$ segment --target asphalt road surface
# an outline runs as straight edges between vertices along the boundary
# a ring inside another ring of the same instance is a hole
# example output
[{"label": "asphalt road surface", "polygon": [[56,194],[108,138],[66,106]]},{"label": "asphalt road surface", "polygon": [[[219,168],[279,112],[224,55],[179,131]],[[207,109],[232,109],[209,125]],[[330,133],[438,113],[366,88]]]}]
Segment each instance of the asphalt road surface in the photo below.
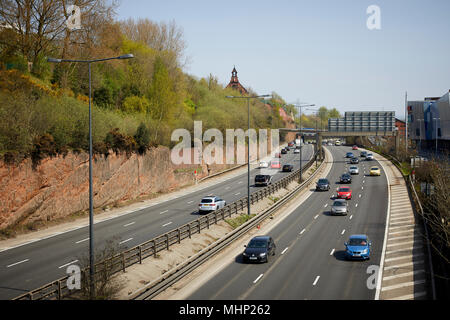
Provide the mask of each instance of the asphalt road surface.
[{"label": "asphalt road surface", "polygon": [[[332,187],[328,192],[315,192],[269,233],[274,239],[277,247],[276,253],[268,263],[258,264],[243,264],[241,253],[213,278],[191,295],[188,299],[209,300],[297,300],[310,299],[319,300],[323,299],[342,300],[374,300],[376,290],[369,285],[375,283],[372,270],[367,268],[372,265],[379,265],[383,246],[388,202],[388,188],[385,173],[381,167],[382,173],[379,177],[368,176],[370,166],[377,164],[377,161],[360,161],[360,175],[354,175],[350,185],[354,195],[349,202],[350,213],[346,216],[331,216],[329,212],[339,183],[339,177],[350,165],[344,157],[346,152],[352,151],[349,147],[334,147],[328,147],[334,158],[333,166],[328,176]],[[345,243],[351,234],[367,234],[372,242],[371,260],[366,261],[346,261],[345,256]],[[359,157],[360,151],[353,151]]]},{"label": "asphalt road surface", "polygon": [[[169,201],[106,221],[97,223],[94,225],[95,245],[97,253],[105,245],[106,241],[114,237],[123,249],[130,248],[199,218],[198,205],[202,197],[210,195],[216,195],[222,197],[228,204],[247,196],[247,172],[243,174],[217,184],[212,187],[190,193],[173,200]],[[4,251],[0,253],[0,299],[11,299],[46,284],[65,276],[68,265],[79,264],[80,257],[88,257],[89,245],[89,233],[88,226],[46,239]],[[295,169],[299,168],[300,156],[291,151],[286,155],[282,155],[281,164],[293,164]],[[313,145],[306,145],[302,153],[303,165],[313,157]],[[288,175],[277,170],[272,170],[274,182]],[[251,173],[251,183],[254,184],[254,176],[262,170],[254,169]],[[258,187],[252,187],[251,192],[257,191]]]}]

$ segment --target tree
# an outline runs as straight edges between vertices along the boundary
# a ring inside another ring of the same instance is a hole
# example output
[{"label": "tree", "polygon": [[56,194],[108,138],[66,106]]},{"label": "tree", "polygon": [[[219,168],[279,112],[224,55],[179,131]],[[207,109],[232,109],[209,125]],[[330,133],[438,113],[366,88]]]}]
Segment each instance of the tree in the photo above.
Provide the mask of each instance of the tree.
[{"label": "tree", "polygon": [[176,95],[173,90],[173,86],[166,67],[160,57],[155,60],[154,71],[152,79],[152,83],[149,89],[148,93],[150,104],[149,113],[151,116],[157,123],[155,134],[155,142],[158,137],[158,132],[163,122],[167,125],[170,125],[173,120],[173,114],[176,107]]}]

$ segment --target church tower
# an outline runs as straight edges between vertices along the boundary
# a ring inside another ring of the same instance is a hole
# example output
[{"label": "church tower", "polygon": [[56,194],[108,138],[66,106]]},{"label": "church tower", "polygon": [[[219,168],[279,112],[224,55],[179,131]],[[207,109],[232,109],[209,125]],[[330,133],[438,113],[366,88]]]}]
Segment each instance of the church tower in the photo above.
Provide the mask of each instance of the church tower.
[{"label": "church tower", "polygon": [[248,92],[240,83],[238,79],[236,68],[234,67],[232,71],[232,76],[230,82],[227,86],[226,88],[234,88],[232,89],[237,90],[242,94],[240,95],[244,95],[248,94]]}]

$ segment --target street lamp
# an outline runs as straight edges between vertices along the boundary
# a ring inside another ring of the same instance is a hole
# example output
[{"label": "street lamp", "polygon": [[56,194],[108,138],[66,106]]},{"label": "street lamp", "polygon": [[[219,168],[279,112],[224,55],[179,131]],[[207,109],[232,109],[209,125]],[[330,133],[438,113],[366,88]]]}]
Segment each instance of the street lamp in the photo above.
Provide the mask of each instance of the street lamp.
[{"label": "street lamp", "polygon": [[248,166],[248,182],[247,191],[248,199],[247,201],[248,215],[250,215],[250,102],[249,104],[250,99],[256,99],[261,98],[272,97],[272,95],[261,95],[257,96],[226,96],[226,98],[233,99],[247,99],[248,109],[248,147],[247,145],[248,158],[247,162]]},{"label": "street lamp", "polygon": [[434,121],[435,119],[436,133],[436,148],[435,146],[436,150],[435,151],[436,155],[436,159],[437,159],[438,147],[438,129],[437,120],[440,120],[440,118],[433,118]]},{"label": "street lamp", "polygon": [[[299,130],[300,134],[300,154],[299,152],[300,158],[299,160],[300,164],[300,170],[299,183],[302,183],[302,173],[303,175],[302,168],[302,148],[303,150],[302,142],[302,138],[301,140],[302,134],[302,108],[311,107],[315,107],[315,104],[311,104],[301,105],[294,104],[295,107],[299,108],[300,112],[300,121],[299,126],[300,126]],[[318,146],[317,149],[318,151]],[[310,110],[312,110],[311,108]]]},{"label": "street lamp", "polygon": [[46,62],[55,63],[69,62],[72,63],[87,63],[89,71],[89,243],[90,265],[90,294],[92,299],[95,293],[94,276],[95,271],[94,268],[94,248],[93,227],[94,223],[93,218],[93,194],[92,161],[92,128],[91,93],[92,89],[91,84],[91,64],[97,62],[101,62],[111,60],[122,60],[134,58],[133,54],[127,54],[116,57],[106,58],[102,59],[88,60],[76,60],[66,59],[48,58]]}]

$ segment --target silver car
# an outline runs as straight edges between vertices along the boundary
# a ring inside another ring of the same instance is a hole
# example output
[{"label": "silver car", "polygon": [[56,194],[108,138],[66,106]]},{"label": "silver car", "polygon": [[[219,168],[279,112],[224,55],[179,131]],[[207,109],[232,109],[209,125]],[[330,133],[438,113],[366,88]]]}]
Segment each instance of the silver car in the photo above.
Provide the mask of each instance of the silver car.
[{"label": "silver car", "polygon": [[200,214],[205,213],[209,213],[222,208],[226,206],[226,202],[220,198],[216,196],[207,196],[209,197],[204,197],[201,201],[199,205],[199,212]]},{"label": "silver car", "polygon": [[350,166],[349,169],[349,173],[352,175],[358,175],[359,173],[359,168],[356,166]]},{"label": "silver car", "polygon": [[331,214],[334,215],[347,215],[348,213],[348,204],[346,200],[342,199],[339,199],[335,200],[331,208]]},{"label": "silver car", "polygon": [[367,154],[366,159],[368,161],[374,160],[374,158],[373,154]]}]

